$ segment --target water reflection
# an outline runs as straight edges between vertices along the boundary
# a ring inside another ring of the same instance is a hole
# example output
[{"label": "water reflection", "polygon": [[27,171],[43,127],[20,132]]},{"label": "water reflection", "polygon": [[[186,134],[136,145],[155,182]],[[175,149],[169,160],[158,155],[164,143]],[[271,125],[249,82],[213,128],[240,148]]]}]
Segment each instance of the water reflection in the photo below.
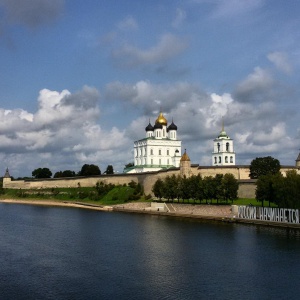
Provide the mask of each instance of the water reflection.
[{"label": "water reflection", "polygon": [[300,291],[298,281],[300,274],[299,262],[300,244],[299,231],[288,229],[236,224],[203,222],[203,221],[123,213],[107,213],[65,208],[49,208],[19,205],[0,204],[0,282],[1,298],[7,299],[135,299],[297,299]]}]

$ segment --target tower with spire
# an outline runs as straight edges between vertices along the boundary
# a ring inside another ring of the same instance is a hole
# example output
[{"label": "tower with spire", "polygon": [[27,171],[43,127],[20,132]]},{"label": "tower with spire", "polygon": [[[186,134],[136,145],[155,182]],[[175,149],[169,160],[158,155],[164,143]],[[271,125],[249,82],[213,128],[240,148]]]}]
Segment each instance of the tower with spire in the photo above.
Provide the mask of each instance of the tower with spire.
[{"label": "tower with spire", "polygon": [[219,135],[215,140],[214,138],[214,148],[212,154],[212,166],[224,166],[235,165],[235,154],[233,146],[233,140],[229,137],[224,129],[224,122],[222,119],[222,129]]},{"label": "tower with spire", "polygon": [[149,124],[145,127],[146,137],[134,142],[134,166],[129,169],[125,169],[124,172],[130,173],[134,173],[154,171],[171,168],[172,167],[179,167],[181,155],[181,141],[177,139],[177,127],[172,120],[171,124],[168,127],[168,122],[161,111],[160,112],[153,127],[149,119]]}]

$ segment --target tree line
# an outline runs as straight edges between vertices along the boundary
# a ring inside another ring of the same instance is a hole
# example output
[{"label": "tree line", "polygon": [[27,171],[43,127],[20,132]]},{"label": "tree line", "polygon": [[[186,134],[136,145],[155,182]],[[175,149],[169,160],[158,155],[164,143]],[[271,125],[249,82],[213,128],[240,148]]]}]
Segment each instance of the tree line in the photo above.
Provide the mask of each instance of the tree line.
[{"label": "tree line", "polygon": [[208,203],[215,198],[219,204],[219,201],[234,201],[237,197],[238,181],[232,174],[228,173],[224,175],[218,173],[214,176],[207,176],[202,178],[200,174],[191,176],[189,177],[176,175],[168,176],[163,179],[159,178],[153,186],[152,191],[155,196],[161,200],[163,198],[169,201],[174,201],[174,199],[184,202],[184,201],[197,200],[201,203],[204,199]]},{"label": "tree line", "polygon": [[264,206],[264,201],[267,201],[270,207],[271,202],[275,203],[278,207],[295,209],[300,208],[300,176],[296,170],[291,170],[286,172],[286,176],[285,177],[279,172],[272,174],[263,175],[258,178],[256,185],[257,185],[256,192],[256,199],[262,202],[262,206]]},{"label": "tree line", "polygon": [[300,176],[295,169],[288,171],[284,177],[280,171],[281,167],[279,160],[269,156],[267,157],[259,157],[253,160],[250,165],[250,178],[257,179],[256,184],[256,200],[262,202],[262,206],[264,206],[264,201],[268,202],[269,207],[274,202],[278,207],[287,208],[291,208],[293,209],[300,208]]},{"label": "tree line", "polygon": [[[59,171],[54,174],[53,178],[73,177],[78,176],[88,176],[101,175],[101,171],[99,167],[99,166],[92,164],[84,164],[79,172],[75,173],[77,172],[70,170]],[[50,178],[52,177],[52,173],[50,169],[45,167],[43,168],[38,168],[32,171],[32,177],[35,178]],[[114,170],[112,165],[108,165],[105,172],[102,174],[114,174]]]}]

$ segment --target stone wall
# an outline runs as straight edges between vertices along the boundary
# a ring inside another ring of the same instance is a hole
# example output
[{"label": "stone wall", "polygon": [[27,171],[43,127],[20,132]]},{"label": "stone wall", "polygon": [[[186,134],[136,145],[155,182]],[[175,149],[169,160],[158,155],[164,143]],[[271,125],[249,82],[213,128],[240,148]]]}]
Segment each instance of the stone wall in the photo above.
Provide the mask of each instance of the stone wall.
[{"label": "stone wall", "polygon": [[116,175],[103,175],[88,177],[83,177],[61,178],[41,179],[19,180],[13,180],[13,181],[9,178],[3,178],[3,188],[22,189],[37,189],[46,188],[69,187],[88,187],[95,186],[98,181],[101,181],[105,183],[120,184],[127,184],[132,181],[139,182],[140,176],[136,174],[120,174]]},{"label": "stone wall", "polygon": [[[36,189],[45,188],[68,187],[88,187],[95,186],[98,181],[101,181],[105,183],[120,184],[127,184],[132,181],[139,183],[144,187],[145,195],[152,194],[152,188],[157,179],[161,177],[162,181],[166,176],[180,175],[180,168],[172,168],[172,169],[156,171],[157,172],[123,174],[107,175],[103,175],[88,177],[63,178],[18,180],[12,180],[9,178],[3,178],[3,188],[24,189]],[[195,165],[192,165],[189,173],[195,175],[199,174],[203,177],[229,173],[233,174],[239,181],[239,185],[238,196],[241,198],[255,198],[255,180],[249,180],[249,166],[208,167]],[[284,166],[281,170],[284,176],[288,170],[297,170],[298,174],[300,170],[295,167]]]}]

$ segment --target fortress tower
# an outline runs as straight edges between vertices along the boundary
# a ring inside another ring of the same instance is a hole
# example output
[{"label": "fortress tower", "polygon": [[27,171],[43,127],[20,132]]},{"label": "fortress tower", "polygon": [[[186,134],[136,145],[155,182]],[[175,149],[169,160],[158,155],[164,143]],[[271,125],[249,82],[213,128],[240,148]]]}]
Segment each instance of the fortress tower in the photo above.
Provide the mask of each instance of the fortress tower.
[{"label": "fortress tower", "polygon": [[11,178],[8,168],[6,168],[6,171],[4,176],[3,177],[3,186],[6,186],[4,185],[11,182]]},{"label": "fortress tower", "polygon": [[183,178],[183,176],[189,177],[191,174],[191,163],[190,159],[185,150],[185,151],[180,160],[180,174]]}]

